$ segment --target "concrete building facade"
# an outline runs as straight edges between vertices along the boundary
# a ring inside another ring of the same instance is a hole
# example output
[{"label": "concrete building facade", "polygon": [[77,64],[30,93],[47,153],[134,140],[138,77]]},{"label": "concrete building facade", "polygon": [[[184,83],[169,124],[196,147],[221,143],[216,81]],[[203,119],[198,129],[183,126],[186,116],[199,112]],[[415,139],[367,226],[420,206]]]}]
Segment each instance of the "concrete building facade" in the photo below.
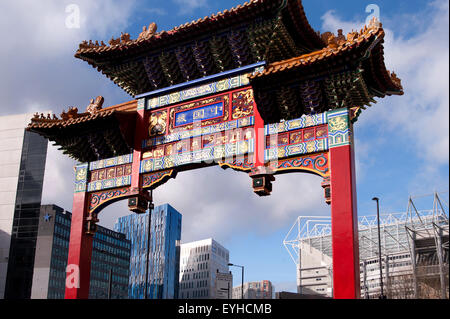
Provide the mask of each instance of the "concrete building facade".
[{"label": "concrete building facade", "polygon": [[24,130],[34,114],[23,114],[0,117],[0,298],[15,299],[30,299],[33,272],[34,256],[42,192],[48,141],[38,135]]},{"label": "concrete building facade", "polygon": [[216,299],[216,289],[215,285],[217,273],[229,273],[229,251],[211,237],[210,239],[187,243],[181,245],[179,297],[181,299]]},{"label": "concrete building facade", "polygon": [[[55,205],[42,205],[40,211],[36,248],[31,299],[63,299],[65,294],[65,285],[71,222],[71,213]],[[99,226],[93,240],[93,254],[91,267],[89,299],[128,299],[129,262],[131,245],[125,235],[103,227]]]},{"label": "concrete building facade", "polygon": [[[273,299],[274,295],[274,288],[271,282],[267,280],[255,282],[248,282],[244,283],[244,289],[242,290],[242,285],[237,286],[233,288],[233,299]],[[242,296],[242,291],[244,295]]]}]

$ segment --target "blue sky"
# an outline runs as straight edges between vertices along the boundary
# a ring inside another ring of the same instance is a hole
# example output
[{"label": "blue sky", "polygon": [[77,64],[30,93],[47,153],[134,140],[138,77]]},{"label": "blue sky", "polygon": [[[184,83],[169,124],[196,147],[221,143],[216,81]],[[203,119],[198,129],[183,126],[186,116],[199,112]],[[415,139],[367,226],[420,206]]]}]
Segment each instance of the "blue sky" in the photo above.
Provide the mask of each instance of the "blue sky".
[{"label": "blue sky", "polygon": [[[304,0],[304,5],[307,16],[313,28],[322,32],[343,28],[345,32],[361,28],[367,18],[366,7],[375,3],[380,9],[381,21],[386,31],[385,56],[388,69],[394,70],[403,81],[405,95],[401,97],[388,97],[364,111],[355,127],[357,174],[358,212],[360,216],[375,214],[375,207],[371,197],[380,196],[382,212],[401,212],[406,210],[408,196],[427,194],[437,191],[449,192],[449,121],[448,64],[449,56],[448,27],[449,6],[447,0],[419,1]],[[156,21],[159,32],[243,3],[235,0],[102,1],[74,0],[67,1],[53,0],[41,1],[9,0],[0,2],[0,26],[7,31],[0,52],[0,95],[2,99],[0,115],[50,110],[58,114],[70,106],[85,107],[91,98],[101,95],[105,97],[105,105],[112,105],[128,101],[130,97],[91,67],[72,56],[82,40],[107,40],[127,31],[135,39],[144,26]],[[199,171],[184,173],[155,191],[156,204],[170,203],[183,214],[183,242],[213,237],[230,250],[231,262],[246,266],[246,280],[271,280],[279,290],[295,290],[295,267],[281,242],[298,216],[329,215],[329,207],[324,203],[320,178],[303,174],[292,174],[278,177],[271,198],[259,199],[252,193],[249,177],[242,174],[213,167]],[[50,146],[43,198],[44,203],[55,203],[70,211],[72,204],[72,161]],[[105,210],[100,216],[102,226],[112,227],[117,217],[129,214],[124,203],[118,203]],[[68,14],[64,10],[68,4],[78,4],[82,22],[80,29],[68,29],[63,26]],[[424,200],[420,208],[431,209],[431,198],[429,204]],[[235,284],[241,282],[238,268],[235,272]],[[448,204],[448,193],[443,195]]]}]

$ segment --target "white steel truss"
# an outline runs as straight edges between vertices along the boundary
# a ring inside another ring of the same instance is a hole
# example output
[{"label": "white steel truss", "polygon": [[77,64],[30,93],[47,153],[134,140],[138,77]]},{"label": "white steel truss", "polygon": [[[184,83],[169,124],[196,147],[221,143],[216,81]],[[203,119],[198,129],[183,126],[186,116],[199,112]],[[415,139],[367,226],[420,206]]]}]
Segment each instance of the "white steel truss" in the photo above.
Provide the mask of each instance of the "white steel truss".
[{"label": "white steel truss", "polygon": [[[438,250],[439,264],[439,269],[441,280],[445,279],[445,271],[448,277],[448,261],[446,266],[443,259],[444,252],[448,252],[448,241],[442,242],[442,236],[448,236],[449,219],[448,214],[448,204],[437,193],[430,195],[417,196],[409,198],[406,212],[380,214],[381,250],[384,259],[388,260],[391,256],[406,253],[411,255],[411,267],[415,268],[415,254],[411,245],[411,238],[434,238]],[[331,216],[299,216],[284,239],[283,244],[299,271],[301,267],[300,247],[305,247],[305,244],[316,249],[328,257],[332,257],[331,228]],[[358,217],[359,244],[360,250],[360,260],[363,265],[367,261],[378,257],[378,240],[377,215]],[[415,199],[433,196],[433,209],[427,210],[420,210],[416,209]],[[441,294],[444,295],[444,287]]]}]

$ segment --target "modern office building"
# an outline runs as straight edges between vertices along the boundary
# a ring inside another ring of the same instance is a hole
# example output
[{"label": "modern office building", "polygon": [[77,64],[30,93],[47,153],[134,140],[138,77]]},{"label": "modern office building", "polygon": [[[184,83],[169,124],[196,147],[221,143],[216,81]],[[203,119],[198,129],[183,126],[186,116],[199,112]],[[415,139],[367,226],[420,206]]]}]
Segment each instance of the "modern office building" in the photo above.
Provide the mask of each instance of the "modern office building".
[{"label": "modern office building", "polygon": [[[71,218],[71,213],[55,205],[43,205],[40,210],[33,281],[31,299],[63,299],[65,292],[66,271],[70,236]],[[89,299],[128,299],[129,264],[131,247],[131,243],[127,240],[125,235],[100,226],[94,236],[90,283]]]},{"label": "modern office building", "polygon": [[[380,230],[381,266],[383,282],[383,295],[390,299],[425,298],[448,298],[448,272],[449,256],[448,252],[449,232],[449,221],[448,214],[440,203],[439,198],[436,193],[432,210],[416,210],[412,204],[408,206],[408,211],[403,213],[380,214]],[[332,268],[331,222],[329,217],[316,217],[299,217],[286,237],[284,244],[297,266],[297,279],[298,293],[304,295],[319,295],[329,297],[333,297]],[[361,298],[380,298],[381,290],[377,215],[360,217],[358,227],[359,231]]]},{"label": "modern office building", "polygon": [[0,117],[0,298],[11,299],[30,299],[32,282],[35,250],[44,175],[48,142],[43,137],[25,130],[34,114],[24,114]]},{"label": "modern office building", "polygon": [[174,208],[168,204],[165,204],[154,208],[151,214],[150,243],[150,251],[148,251],[148,236],[149,230],[148,225],[149,213],[140,215],[134,214],[119,218],[115,226],[116,231],[126,234],[127,239],[131,241],[130,275],[128,291],[128,295],[130,299],[145,299],[145,276],[148,275],[147,288],[147,299],[178,299],[178,284],[182,215]]},{"label": "modern office building", "polygon": [[[250,282],[244,283],[244,289],[242,289],[242,285],[237,286],[233,288],[233,294],[232,292],[233,299],[269,299],[273,299],[274,292],[274,288],[271,282],[267,280],[256,282]],[[242,298],[242,290],[244,298]]]},{"label": "modern office building", "polygon": [[229,269],[228,265],[229,261],[229,251],[213,239],[212,238],[204,240],[182,244],[181,246],[180,269],[179,299],[216,299],[216,289],[215,285],[217,273],[228,273]]}]

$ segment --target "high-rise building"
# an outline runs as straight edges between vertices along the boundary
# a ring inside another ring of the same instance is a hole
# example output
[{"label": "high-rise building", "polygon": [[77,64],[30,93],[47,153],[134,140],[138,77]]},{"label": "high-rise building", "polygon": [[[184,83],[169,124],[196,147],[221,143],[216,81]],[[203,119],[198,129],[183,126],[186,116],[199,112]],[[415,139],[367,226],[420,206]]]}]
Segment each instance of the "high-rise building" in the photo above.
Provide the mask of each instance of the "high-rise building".
[{"label": "high-rise building", "polygon": [[[34,268],[34,272],[31,299],[63,299],[65,294],[65,285],[71,222],[71,213],[55,205],[43,205],[40,211]],[[99,225],[93,239],[93,251],[91,265],[90,286],[89,299],[128,299],[129,262],[130,258],[131,243],[127,240],[125,235],[100,226]]]},{"label": "high-rise building", "polygon": [[24,114],[0,117],[0,298],[15,299],[30,299],[32,282],[36,240],[46,159],[48,143],[46,139],[34,133],[24,130],[34,114]]},{"label": "high-rise building", "polygon": [[146,268],[148,265],[147,272],[148,277],[147,286],[147,299],[178,299],[178,282],[180,251],[181,230],[182,216],[177,210],[168,204],[165,204],[154,208],[151,214],[150,243],[150,251],[148,251],[148,235],[149,231],[148,226],[149,213],[138,215],[134,214],[119,218],[115,226],[115,230],[119,232],[124,233],[131,242],[130,277],[128,291],[128,295],[130,299],[145,299],[145,284]]},{"label": "high-rise building", "polygon": [[[274,288],[271,282],[267,280],[255,282],[250,282],[244,283],[244,289],[242,289],[242,285],[237,286],[233,288],[233,299],[269,299],[273,299]],[[242,292],[243,290],[244,297],[242,298]]]},{"label": "high-rise building", "polygon": [[216,289],[215,285],[216,273],[228,273],[229,269],[228,265],[229,261],[229,251],[213,239],[208,239],[189,243],[181,244],[180,269],[180,280],[179,295],[180,299],[216,299]]}]

